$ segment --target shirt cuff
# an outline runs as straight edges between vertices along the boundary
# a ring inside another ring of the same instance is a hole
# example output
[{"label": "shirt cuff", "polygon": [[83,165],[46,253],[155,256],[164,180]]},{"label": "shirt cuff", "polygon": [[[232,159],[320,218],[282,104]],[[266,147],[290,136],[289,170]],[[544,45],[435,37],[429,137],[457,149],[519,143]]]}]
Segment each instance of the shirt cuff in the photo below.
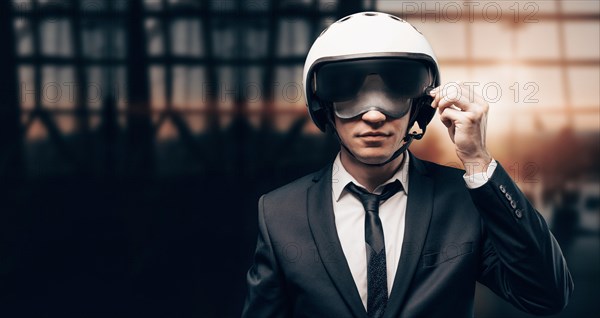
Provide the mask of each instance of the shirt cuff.
[{"label": "shirt cuff", "polygon": [[484,185],[492,175],[495,170],[497,166],[497,162],[493,158],[488,167],[486,172],[475,173],[471,175],[463,174],[463,178],[466,184],[469,189],[473,189],[478,188]]}]

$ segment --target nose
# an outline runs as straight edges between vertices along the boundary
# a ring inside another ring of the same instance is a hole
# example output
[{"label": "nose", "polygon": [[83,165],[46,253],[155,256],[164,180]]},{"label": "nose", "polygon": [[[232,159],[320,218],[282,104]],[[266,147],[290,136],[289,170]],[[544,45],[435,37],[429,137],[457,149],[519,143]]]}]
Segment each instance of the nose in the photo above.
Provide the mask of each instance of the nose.
[{"label": "nose", "polygon": [[370,124],[382,124],[386,119],[386,115],[381,112],[377,110],[369,110],[362,115],[362,120]]},{"label": "nose", "polygon": [[[386,105],[392,103],[392,102],[388,96],[383,79],[377,74],[368,74],[366,77],[358,94],[358,103],[365,105]],[[376,109],[372,109],[362,114],[361,119],[371,125],[383,124],[387,118],[385,114]]]}]

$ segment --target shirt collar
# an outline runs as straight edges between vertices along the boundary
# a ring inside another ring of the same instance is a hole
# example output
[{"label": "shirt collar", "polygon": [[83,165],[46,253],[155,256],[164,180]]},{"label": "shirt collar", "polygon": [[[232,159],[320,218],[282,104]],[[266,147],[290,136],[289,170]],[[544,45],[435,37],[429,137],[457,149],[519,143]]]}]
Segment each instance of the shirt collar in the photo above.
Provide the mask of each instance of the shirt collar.
[{"label": "shirt collar", "polygon": [[[340,154],[339,152],[333,163],[332,170],[332,185],[333,197],[336,202],[341,198],[342,194],[346,192],[345,188],[348,183],[352,182],[364,188],[353,176],[351,176],[341,163]],[[382,192],[384,186],[397,180],[401,182],[405,194],[408,194],[408,166],[409,157],[408,152],[405,152],[404,158],[399,169],[395,173],[393,176],[375,189],[374,193],[379,194]]]}]

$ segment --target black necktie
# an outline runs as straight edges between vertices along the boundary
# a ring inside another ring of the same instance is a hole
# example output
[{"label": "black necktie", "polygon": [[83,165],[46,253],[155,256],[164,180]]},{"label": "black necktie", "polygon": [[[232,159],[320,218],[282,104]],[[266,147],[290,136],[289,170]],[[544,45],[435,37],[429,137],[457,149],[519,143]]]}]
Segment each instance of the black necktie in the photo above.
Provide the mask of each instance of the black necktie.
[{"label": "black necktie", "polygon": [[365,219],[365,239],[367,250],[367,276],[368,286],[367,313],[369,318],[378,318],[383,316],[388,300],[387,275],[385,245],[382,225],[378,214],[380,202],[386,200],[402,189],[401,183],[398,180],[385,186],[381,195],[377,195],[369,192],[365,189],[358,186],[351,182],[347,186],[348,190],[360,199],[366,212]]}]

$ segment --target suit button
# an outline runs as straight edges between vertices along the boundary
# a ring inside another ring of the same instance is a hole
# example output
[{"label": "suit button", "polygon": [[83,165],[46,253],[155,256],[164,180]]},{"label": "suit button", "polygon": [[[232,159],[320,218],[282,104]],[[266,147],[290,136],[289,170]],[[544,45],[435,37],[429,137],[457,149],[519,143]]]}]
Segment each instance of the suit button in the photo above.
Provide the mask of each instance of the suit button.
[{"label": "suit button", "polygon": [[511,206],[514,210],[516,207],[516,202],[513,200],[511,200],[510,203]]},{"label": "suit button", "polygon": [[499,185],[499,188],[502,193],[506,193],[506,187],[505,189],[504,185]]},{"label": "suit button", "polygon": [[517,209],[516,211],[515,209],[515,213],[516,217],[520,219],[523,216],[522,213],[521,209]]},{"label": "suit button", "polygon": [[512,199],[511,195],[508,193],[506,193],[505,196],[508,201],[511,201]]}]

